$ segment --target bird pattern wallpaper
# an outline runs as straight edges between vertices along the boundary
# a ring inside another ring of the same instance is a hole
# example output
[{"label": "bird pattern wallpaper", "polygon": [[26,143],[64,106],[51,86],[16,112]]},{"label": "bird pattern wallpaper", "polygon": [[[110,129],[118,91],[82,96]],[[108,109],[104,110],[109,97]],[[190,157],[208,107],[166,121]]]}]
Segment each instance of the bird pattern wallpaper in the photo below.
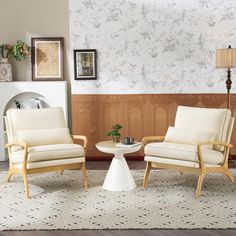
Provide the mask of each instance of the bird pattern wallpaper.
[{"label": "bird pattern wallpaper", "polygon": [[[229,44],[236,48],[236,0],[230,0],[105,0],[70,0],[69,5],[70,29],[70,46],[71,56],[70,71],[72,83],[72,93],[91,94],[142,94],[165,93],[225,93],[226,69],[215,69],[215,54],[216,48],[226,48]],[[97,49],[97,65],[98,75],[96,81],[74,81],[73,49]],[[233,83],[232,92],[236,92],[236,73],[233,69],[232,76]]]}]

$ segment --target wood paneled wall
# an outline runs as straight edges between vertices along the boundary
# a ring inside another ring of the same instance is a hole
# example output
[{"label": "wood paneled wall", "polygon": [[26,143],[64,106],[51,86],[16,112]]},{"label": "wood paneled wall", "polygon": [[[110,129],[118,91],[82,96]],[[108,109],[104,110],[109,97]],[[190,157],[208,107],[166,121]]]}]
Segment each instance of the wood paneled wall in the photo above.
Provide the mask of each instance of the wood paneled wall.
[{"label": "wood paneled wall", "polygon": [[[222,94],[150,94],[135,95],[72,95],[72,130],[73,134],[78,134],[87,135],[89,142],[87,155],[91,157],[101,157],[108,156],[98,151],[95,146],[95,142],[111,139],[105,135],[111,126],[116,123],[120,123],[124,126],[122,130],[122,136],[131,136],[140,141],[144,136],[155,135],[165,135],[168,127],[174,124],[174,122],[177,106],[180,105],[199,107],[220,108],[225,107],[226,95]],[[231,109],[235,117],[236,114],[236,95],[231,95]],[[230,154],[236,155],[236,133],[234,127],[233,135],[231,143],[235,144]],[[134,156],[143,156],[143,151],[141,150],[140,152],[132,154]]]}]

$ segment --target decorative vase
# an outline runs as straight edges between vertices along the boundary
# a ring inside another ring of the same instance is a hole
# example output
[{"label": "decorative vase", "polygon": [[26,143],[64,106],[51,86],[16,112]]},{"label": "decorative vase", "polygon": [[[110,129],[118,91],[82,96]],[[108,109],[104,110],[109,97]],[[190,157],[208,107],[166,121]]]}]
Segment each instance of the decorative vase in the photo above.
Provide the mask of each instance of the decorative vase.
[{"label": "decorative vase", "polygon": [[113,142],[118,143],[120,142],[120,136],[112,136],[112,138]]},{"label": "decorative vase", "polygon": [[12,81],[12,67],[10,63],[9,63],[7,58],[2,58],[0,64],[0,82],[5,82]]}]

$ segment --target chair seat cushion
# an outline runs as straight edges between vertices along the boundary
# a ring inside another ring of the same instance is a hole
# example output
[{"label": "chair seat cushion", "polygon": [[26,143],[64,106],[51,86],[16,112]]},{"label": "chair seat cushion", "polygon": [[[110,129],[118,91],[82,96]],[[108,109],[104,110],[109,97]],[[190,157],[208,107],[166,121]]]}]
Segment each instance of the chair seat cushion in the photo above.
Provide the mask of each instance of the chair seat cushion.
[{"label": "chair seat cushion", "polygon": [[[150,162],[152,162],[158,164],[162,164],[173,165],[185,167],[199,168],[199,163],[189,161],[173,159],[165,158],[161,157],[149,156],[145,156],[144,160]],[[205,163],[205,166],[208,167],[218,167],[221,165],[211,164]],[[158,165],[157,166],[158,168]]]},{"label": "chair seat cushion", "polygon": [[[27,163],[27,169],[43,168],[44,167],[58,166],[62,165],[73,164],[81,163],[85,162],[85,157],[77,157],[73,158],[70,158],[54,160],[44,161],[39,162],[35,162]],[[20,169],[21,167],[22,169],[22,163],[17,163],[13,165],[15,166],[15,167]]]},{"label": "chair seat cushion", "polygon": [[[153,156],[171,159],[183,160],[185,161],[198,162],[197,150],[197,146],[194,145],[182,144],[164,142],[161,142],[157,143],[151,143],[146,145],[145,148],[145,154],[148,156]],[[210,164],[220,164],[223,162],[224,158],[223,153],[220,152],[215,150],[211,150],[206,148],[202,148],[202,153],[204,162]]]},{"label": "chair seat cushion", "polygon": [[[42,146],[30,147],[28,149],[28,157],[27,162],[29,163],[53,160],[63,159],[77,157],[81,157],[85,156],[84,149],[81,145],[75,144],[55,144],[53,145],[46,145]],[[23,155],[23,151],[19,151],[13,152],[12,153],[10,158],[12,163],[20,163],[22,162],[24,157]]]}]

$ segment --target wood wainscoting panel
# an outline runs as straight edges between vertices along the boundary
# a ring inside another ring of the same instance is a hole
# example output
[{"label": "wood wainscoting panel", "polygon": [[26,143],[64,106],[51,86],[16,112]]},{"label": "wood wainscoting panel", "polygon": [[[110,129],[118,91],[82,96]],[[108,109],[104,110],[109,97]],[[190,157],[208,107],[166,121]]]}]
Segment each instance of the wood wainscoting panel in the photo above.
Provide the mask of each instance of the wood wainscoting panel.
[{"label": "wood wainscoting panel", "polygon": [[87,152],[88,154],[92,154],[96,156],[96,152],[98,152],[94,146],[98,139],[98,126],[97,122],[98,114],[97,108],[96,97],[87,95],[85,96],[73,96],[72,101],[73,101],[72,106],[72,134],[77,134],[86,135],[89,141],[89,146],[88,144]]},{"label": "wood wainscoting panel", "polygon": [[[97,158],[111,156],[99,152],[94,145],[99,141],[111,139],[105,135],[114,123],[119,123],[123,125],[122,136],[131,136],[135,138],[135,140],[140,141],[144,136],[155,135],[165,135],[166,132],[169,126],[173,126],[178,105],[181,105],[197,107],[220,108],[225,108],[226,96],[225,94],[139,94],[111,95],[72,95],[72,133],[77,134],[86,135],[89,141],[87,153],[87,156]],[[233,116],[236,117],[236,94],[231,94],[231,108]],[[231,151],[231,155],[236,155],[236,128],[234,128],[231,142],[234,146]],[[132,156],[143,158],[143,149],[137,153],[129,154]]]},{"label": "wood wainscoting panel", "polygon": [[[122,133],[125,136],[134,137],[134,139],[138,141],[142,140],[143,136],[144,136],[148,121],[147,119],[146,102],[147,101],[143,100],[143,96],[137,95],[132,95],[134,96],[129,96],[127,100],[123,100],[124,108],[124,121],[123,126],[124,124],[124,129]],[[143,155],[143,151],[142,149],[135,155],[141,156]]]},{"label": "wood wainscoting panel", "polygon": [[[104,95],[102,95],[97,98],[97,104],[96,104],[98,109],[97,116],[96,115],[97,123],[98,139],[96,142],[104,140],[108,140],[112,138],[111,137],[107,137],[107,133],[114,124],[119,123],[123,125],[123,102],[119,99],[115,100],[110,96],[108,97]],[[96,149],[97,156],[110,156],[108,155],[103,153],[103,154],[97,150]],[[93,145],[94,147],[94,142]],[[92,153],[93,154],[96,152]]]}]

